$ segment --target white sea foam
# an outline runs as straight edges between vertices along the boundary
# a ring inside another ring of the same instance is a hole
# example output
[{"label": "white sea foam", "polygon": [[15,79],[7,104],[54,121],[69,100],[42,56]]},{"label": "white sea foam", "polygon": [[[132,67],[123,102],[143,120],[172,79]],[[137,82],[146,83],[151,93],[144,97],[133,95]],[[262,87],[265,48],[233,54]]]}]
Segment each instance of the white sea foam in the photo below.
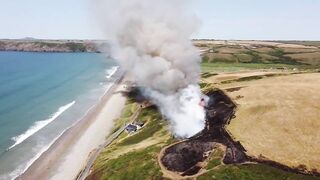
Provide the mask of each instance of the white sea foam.
[{"label": "white sea foam", "polygon": [[[23,173],[27,171],[27,170],[37,159],[41,157],[42,154],[49,150],[52,145],[68,130],[75,126],[78,122],[88,115],[88,113],[92,111],[95,107],[96,109],[97,104],[91,106],[81,118],[79,118],[79,121],[77,121],[61,133],[48,145],[42,148],[41,149],[37,154],[24,165],[22,165],[9,174],[8,174],[4,176],[0,176],[0,180],[3,179],[16,179],[20,177]],[[101,100],[103,96],[107,93],[114,84],[115,83],[111,83],[107,85],[106,84],[104,95],[99,99]],[[62,106],[64,107],[68,106],[66,105],[67,106]],[[71,107],[73,104],[70,106]],[[74,103],[73,101],[72,103]]]},{"label": "white sea foam", "polygon": [[10,179],[15,180],[13,179],[18,179],[18,177],[22,175],[34,162],[44,153],[61,137],[68,129],[66,129],[61,133],[52,141],[46,146],[42,147],[40,151],[31,159],[25,164],[23,164],[18,167],[12,172],[9,174],[2,176],[0,176],[0,179]]},{"label": "white sea foam", "polygon": [[[15,170],[8,174],[0,176],[0,180],[3,179],[18,179],[20,175],[24,173],[34,162],[54,144],[66,131],[73,127],[81,120],[86,116],[88,115],[88,113],[92,111],[97,105],[96,103],[95,105],[91,106],[81,118],[69,127],[67,128],[61,133],[53,140],[47,145],[39,149],[41,150],[31,159],[26,163],[21,164],[20,166],[15,169]],[[110,83],[104,86],[105,91],[103,95],[100,98],[101,101],[102,98],[110,89],[114,84],[115,83]],[[61,113],[59,115],[72,106],[75,102],[71,102],[73,103],[68,104],[60,108],[59,109],[59,110],[62,109],[63,108],[64,111],[61,111]],[[58,114],[59,111],[55,113],[54,115]],[[118,66],[113,68],[117,68],[116,71],[118,68]],[[109,69],[110,71],[111,73],[111,69]]]},{"label": "white sea foam", "polygon": [[49,119],[44,120],[40,121],[34,123],[34,125],[30,127],[27,131],[20,135],[12,138],[15,142],[13,145],[8,148],[8,150],[9,150],[21,143],[34,134],[46,126],[53,121],[58,117],[64,112],[75,104],[75,101],[72,102],[66,105],[60,107],[57,112],[56,112],[52,115],[51,115]]},{"label": "white sea foam", "polygon": [[106,78],[109,79],[117,72],[117,71],[119,67],[120,66],[114,66],[110,68],[111,69],[106,70],[106,75],[107,73]]},{"label": "white sea foam", "polygon": [[79,118],[79,121],[77,121],[67,128],[62,132],[53,140],[47,145],[41,148],[41,150],[31,159],[25,164],[23,165],[21,165],[12,172],[11,173],[4,176],[0,176],[0,180],[3,179],[13,179],[11,180],[17,179],[24,173],[25,173],[32,164],[38,159],[42,156],[42,154],[49,150],[54,143],[66,132],[72,128],[81,120],[88,115],[88,113],[92,111],[97,105],[96,104],[92,106],[91,106],[81,118]]}]

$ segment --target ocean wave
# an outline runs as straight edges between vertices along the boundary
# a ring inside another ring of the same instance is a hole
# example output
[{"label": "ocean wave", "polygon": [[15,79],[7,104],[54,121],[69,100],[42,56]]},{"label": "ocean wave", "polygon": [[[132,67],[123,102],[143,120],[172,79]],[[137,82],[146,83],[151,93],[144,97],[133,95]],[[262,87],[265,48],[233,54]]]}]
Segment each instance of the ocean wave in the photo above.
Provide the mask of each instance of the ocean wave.
[{"label": "ocean wave", "polygon": [[110,84],[106,84],[104,87],[104,91],[103,96],[102,96],[98,99],[101,101],[103,98],[108,92],[114,84],[115,83],[108,83]]},{"label": "ocean wave", "polygon": [[10,180],[18,179],[23,173],[27,171],[27,170],[37,159],[41,157],[41,155],[47,151],[68,129],[66,129],[61,133],[52,141],[47,145],[41,148],[41,150],[31,159],[25,164],[23,164],[18,167],[12,172],[10,174],[4,175],[1,177],[0,175],[0,179],[12,179]]},{"label": "ocean wave", "polygon": [[114,66],[110,68],[111,69],[106,70],[106,75],[107,73],[106,78],[109,79],[117,72],[117,71],[119,67],[120,66]]},{"label": "ocean wave", "polygon": [[41,121],[35,122],[33,126],[30,127],[27,131],[20,135],[12,138],[13,142],[14,141],[16,142],[6,150],[9,150],[21,143],[34,134],[46,126],[53,121],[58,117],[64,112],[75,104],[75,101],[72,102],[66,105],[60,107],[57,112],[56,112],[52,115],[51,115],[49,119]]},{"label": "ocean wave", "polygon": [[[27,170],[36,160],[42,156],[42,154],[49,150],[54,143],[67,131],[76,125],[81,120],[87,116],[93,109],[97,107],[97,104],[91,106],[79,120],[74,123],[69,127],[67,128],[61,133],[52,141],[47,145],[41,148],[39,152],[25,164],[22,164],[13,171],[10,173],[3,176],[0,176],[0,180],[3,178],[4,179],[18,179],[23,173],[27,171]],[[103,96],[107,93],[114,84],[115,83],[110,83],[104,86],[105,90],[105,91],[104,95],[99,99],[101,100]],[[68,105],[71,107],[75,102],[73,102],[63,107],[67,107],[66,108],[65,110],[69,108],[69,107],[67,108]],[[60,110],[62,107],[61,108],[58,109]],[[62,113],[61,111],[60,115]]]}]

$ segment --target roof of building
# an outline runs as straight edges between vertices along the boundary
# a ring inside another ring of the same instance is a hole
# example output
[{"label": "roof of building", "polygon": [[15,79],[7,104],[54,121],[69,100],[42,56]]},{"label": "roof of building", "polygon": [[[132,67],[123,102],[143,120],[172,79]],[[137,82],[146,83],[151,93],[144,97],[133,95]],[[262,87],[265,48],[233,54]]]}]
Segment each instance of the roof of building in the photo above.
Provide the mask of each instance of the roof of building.
[{"label": "roof of building", "polygon": [[130,124],[126,127],[126,130],[130,132],[135,131],[137,130],[137,126]]}]

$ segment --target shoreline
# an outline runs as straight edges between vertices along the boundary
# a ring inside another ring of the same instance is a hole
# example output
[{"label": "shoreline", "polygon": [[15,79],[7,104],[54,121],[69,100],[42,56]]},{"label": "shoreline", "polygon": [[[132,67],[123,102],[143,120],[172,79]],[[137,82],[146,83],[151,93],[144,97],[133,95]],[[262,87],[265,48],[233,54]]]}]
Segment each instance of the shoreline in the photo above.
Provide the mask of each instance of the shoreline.
[{"label": "shoreline", "polygon": [[[123,81],[124,77],[122,74],[105,93],[98,102],[97,104],[92,107],[87,111],[86,115],[73,125],[63,132],[61,136],[56,139],[46,151],[45,151],[19,176],[14,179],[57,179],[57,176],[69,179],[75,178],[85,165],[90,153],[102,144],[113,127],[113,121],[120,116],[126,100],[121,94],[116,92],[123,90]],[[62,167],[64,171],[60,171]],[[74,165],[67,165],[71,163]],[[112,108],[115,110],[110,110]]]}]

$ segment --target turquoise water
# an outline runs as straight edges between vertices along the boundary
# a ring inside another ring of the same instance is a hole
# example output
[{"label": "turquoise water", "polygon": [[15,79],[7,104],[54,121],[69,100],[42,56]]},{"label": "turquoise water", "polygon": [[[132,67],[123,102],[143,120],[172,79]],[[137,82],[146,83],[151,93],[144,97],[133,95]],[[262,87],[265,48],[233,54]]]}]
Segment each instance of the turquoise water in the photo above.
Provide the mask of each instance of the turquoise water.
[{"label": "turquoise water", "polygon": [[10,179],[18,175],[22,172],[57,138],[69,127],[78,121],[100,98],[116,77],[110,77],[116,70],[116,64],[110,59],[106,59],[102,54],[88,53],[38,53],[16,52],[0,52],[0,179]]}]

